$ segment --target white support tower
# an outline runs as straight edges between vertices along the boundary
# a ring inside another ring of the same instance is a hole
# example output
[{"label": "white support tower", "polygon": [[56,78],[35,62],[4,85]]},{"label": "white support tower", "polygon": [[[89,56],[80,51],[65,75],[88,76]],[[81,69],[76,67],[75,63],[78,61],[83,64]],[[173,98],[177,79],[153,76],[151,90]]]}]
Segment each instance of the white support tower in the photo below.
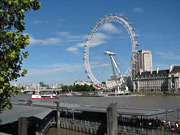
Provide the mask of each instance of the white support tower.
[{"label": "white support tower", "polygon": [[[105,51],[104,53],[109,55],[111,60],[111,64],[113,73],[117,88],[116,93],[119,93],[122,88],[122,83],[123,85],[124,80],[121,74],[116,62],[115,61],[113,57],[114,56],[117,54],[109,51]],[[119,80],[117,80],[115,72],[114,65],[119,75]]]}]

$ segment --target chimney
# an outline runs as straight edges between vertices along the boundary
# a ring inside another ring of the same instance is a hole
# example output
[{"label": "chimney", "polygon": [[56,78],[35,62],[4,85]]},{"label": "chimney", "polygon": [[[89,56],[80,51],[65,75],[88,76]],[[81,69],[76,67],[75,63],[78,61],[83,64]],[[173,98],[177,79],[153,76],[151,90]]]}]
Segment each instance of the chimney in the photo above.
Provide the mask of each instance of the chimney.
[{"label": "chimney", "polygon": [[169,67],[169,72],[173,71],[172,70],[172,64],[170,64]]},{"label": "chimney", "polygon": [[152,69],[151,67],[150,72],[152,75]]},{"label": "chimney", "polygon": [[159,67],[157,65],[156,70],[157,75],[159,71]]},{"label": "chimney", "polygon": [[140,69],[140,76],[142,73],[142,69]]}]

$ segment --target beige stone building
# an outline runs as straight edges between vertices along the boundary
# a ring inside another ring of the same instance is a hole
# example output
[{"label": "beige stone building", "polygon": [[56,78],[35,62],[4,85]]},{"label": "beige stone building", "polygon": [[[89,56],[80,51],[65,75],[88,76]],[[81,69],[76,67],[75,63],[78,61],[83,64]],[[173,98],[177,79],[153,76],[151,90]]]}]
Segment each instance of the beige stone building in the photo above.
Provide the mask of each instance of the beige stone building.
[{"label": "beige stone building", "polygon": [[152,71],[138,72],[133,78],[133,87],[134,91],[142,92],[165,91],[171,90],[178,91],[180,90],[180,66],[176,66],[172,67],[172,65],[170,65],[168,70],[159,70],[159,67],[157,67],[156,71]]},{"label": "beige stone building", "polygon": [[119,79],[117,77],[117,75],[115,76],[112,74],[110,77],[111,79],[106,80],[106,85],[108,88],[116,86],[117,84],[115,80]]},{"label": "beige stone building", "polygon": [[137,59],[135,66],[135,74],[136,74],[141,71],[141,72],[150,71],[152,70],[152,56],[151,51],[147,50],[140,50],[138,51],[136,57],[137,55],[136,61]]}]

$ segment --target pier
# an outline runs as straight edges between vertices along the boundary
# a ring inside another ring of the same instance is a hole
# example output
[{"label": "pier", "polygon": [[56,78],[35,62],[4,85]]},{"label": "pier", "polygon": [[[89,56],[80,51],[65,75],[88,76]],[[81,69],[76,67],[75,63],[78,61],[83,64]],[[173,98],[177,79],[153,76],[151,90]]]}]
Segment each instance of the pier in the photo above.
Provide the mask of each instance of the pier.
[{"label": "pier", "polygon": [[[166,115],[169,113],[174,112],[173,110],[157,109],[148,109],[126,108],[117,108],[117,104],[113,105],[113,103],[108,106],[103,106],[81,105],[65,103],[56,103],[32,102],[30,105],[28,101],[26,102],[18,102],[14,103],[12,110],[4,111],[0,116],[0,132],[3,132],[11,134],[12,132],[18,134],[18,132],[28,132],[24,134],[45,134],[50,127],[54,127],[67,129],[76,131],[83,132],[90,134],[107,135],[116,135],[121,133],[134,134],[144,134],[148,135],[155,134],[164,134],[165,132],[169,132],[172,130],[161,130],[162,125],[158,125],[154,126],[148,125],[150,122],[150,117],[155,117],[161,115]],[[25,123],[28,123],[25,131],[21,131],[19,127]],[[11,127],[11,131],[7,130]],[[157,118],[152,121],[158,120]]]}]

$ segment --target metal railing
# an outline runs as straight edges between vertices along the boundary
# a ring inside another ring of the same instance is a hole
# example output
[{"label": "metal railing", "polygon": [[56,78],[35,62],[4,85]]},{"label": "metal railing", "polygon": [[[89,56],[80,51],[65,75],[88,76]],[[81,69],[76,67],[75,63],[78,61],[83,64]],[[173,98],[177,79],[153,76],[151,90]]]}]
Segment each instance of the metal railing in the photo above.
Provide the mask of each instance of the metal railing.
[{"label": "metal railing", "polygon": [[[118,129],[115,134],[120,135],[178,135],[180,134],[179,132],[163,129],[165,130],[159,129],[154,129],[142,128],[138,127],[124,126],[120,126],[119,124]],[[105,133],[104,135],[109,135]]]},{"label": "metal railing", "polygon": [[83,120],[79,120],[70,118],[65,118],[61,117],[60,119],[61,123],[60,121],[60,127],[63,128],[76,131],[82,132],[90,134],[96,134],[100,135],[101,134],[103,135],[106,131],[106,124],[101,123],[97,122]]}]

